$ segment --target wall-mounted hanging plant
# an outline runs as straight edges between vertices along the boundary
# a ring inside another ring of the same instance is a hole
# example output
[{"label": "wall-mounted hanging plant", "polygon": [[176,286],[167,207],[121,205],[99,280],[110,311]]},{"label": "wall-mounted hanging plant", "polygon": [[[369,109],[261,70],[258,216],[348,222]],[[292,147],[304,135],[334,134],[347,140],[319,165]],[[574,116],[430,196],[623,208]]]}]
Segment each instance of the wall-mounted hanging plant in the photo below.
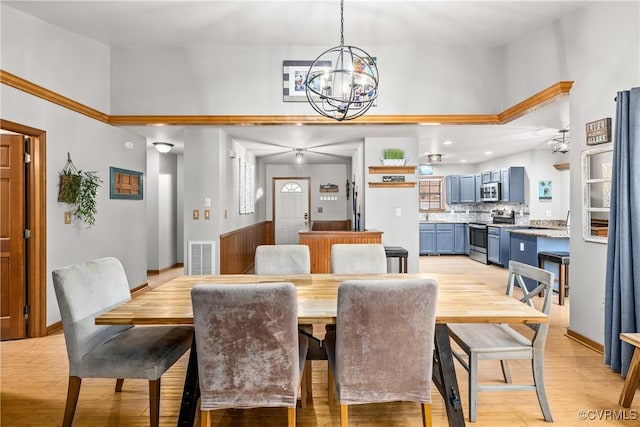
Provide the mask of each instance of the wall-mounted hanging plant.
[{"label": "wall-mounted hanging plant", "polygon": [[95,218],[97,211],[97,191],[102,182],[95,172],[78,170],[72,162],[69,152],[68,154],[67,163],[60,173],[59,192],[58,201],[69,204],[75,217],[91,226],[95,224]]}]

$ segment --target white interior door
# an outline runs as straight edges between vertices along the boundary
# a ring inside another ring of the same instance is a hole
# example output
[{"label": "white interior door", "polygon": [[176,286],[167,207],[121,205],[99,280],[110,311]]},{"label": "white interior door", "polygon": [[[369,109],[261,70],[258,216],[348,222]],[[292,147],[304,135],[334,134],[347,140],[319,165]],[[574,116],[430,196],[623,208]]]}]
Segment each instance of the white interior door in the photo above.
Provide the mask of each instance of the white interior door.
[{"label": "white interior door", "polygon": [[274,223],[276,244],[299,244],[298,231],[307,224],[308,220],[309,206],[309,185],[308,180],[300,179],[276,179],[274,199],[275,204]]}]

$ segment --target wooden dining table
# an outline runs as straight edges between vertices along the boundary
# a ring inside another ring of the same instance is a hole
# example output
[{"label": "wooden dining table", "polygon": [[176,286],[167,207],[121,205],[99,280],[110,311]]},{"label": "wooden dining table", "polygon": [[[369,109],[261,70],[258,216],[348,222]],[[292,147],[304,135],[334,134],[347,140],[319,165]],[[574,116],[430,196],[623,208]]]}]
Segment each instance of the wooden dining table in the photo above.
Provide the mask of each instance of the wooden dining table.
[{"label": "wooden dining table", "polygon": [[[439,289],[436,316],[433,381],[444,400],[450,426],[464,426],[465,424],[448,333],[448,323],[548,323],[548,317],[537,310],[503,293],[471,276],[463,274],[424,274],[363,274],[257,275],[251,274],[207,276],[181,276],[141,294],[131,300],[96,317],[96,325],[166,325],[193,324],[193,315],[190,292],[196,284],[245,284],[279,282],[292,282],[297,288],[298,320],[300,324],[336,324],[337,290],[342,281],[367,279],[380,280],[423,278],[436,279]],[[199,396],[196,349],[194,340],[189,359],[178,422],[178,426],[192,426]]]}]

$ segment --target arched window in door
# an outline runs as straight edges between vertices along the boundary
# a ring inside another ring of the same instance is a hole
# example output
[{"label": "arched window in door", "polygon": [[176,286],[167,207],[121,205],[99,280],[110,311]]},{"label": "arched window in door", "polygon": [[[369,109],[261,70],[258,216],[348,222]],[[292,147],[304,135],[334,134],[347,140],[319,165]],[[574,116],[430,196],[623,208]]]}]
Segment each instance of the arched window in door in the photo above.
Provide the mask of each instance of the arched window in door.
[{"label": "arched window in door", "polygon": [[302,193],[303,191],[300,185],[294,182],[289,182],[285,184],[284,184],[281,189],[281,193]]}]

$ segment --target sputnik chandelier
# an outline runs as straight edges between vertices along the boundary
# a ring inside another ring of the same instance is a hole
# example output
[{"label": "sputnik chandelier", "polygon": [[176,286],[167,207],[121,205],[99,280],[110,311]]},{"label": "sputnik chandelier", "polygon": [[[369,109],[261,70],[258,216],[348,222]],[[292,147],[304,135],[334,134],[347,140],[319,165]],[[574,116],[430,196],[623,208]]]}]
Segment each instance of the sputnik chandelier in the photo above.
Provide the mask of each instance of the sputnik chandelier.
[{"label": "sputnik chandelier", "polygon": [[354,119],[361,116],[374,104],[378,94],[378,70],[374,58],[362,49],[354,46],[344,45],[344,23],[343,10],[344,0],[340,0],[340,45],[327,50],[320,55],[310,66],[305,82],[307,99],[312,107],[323,116],[340,121]]}]

